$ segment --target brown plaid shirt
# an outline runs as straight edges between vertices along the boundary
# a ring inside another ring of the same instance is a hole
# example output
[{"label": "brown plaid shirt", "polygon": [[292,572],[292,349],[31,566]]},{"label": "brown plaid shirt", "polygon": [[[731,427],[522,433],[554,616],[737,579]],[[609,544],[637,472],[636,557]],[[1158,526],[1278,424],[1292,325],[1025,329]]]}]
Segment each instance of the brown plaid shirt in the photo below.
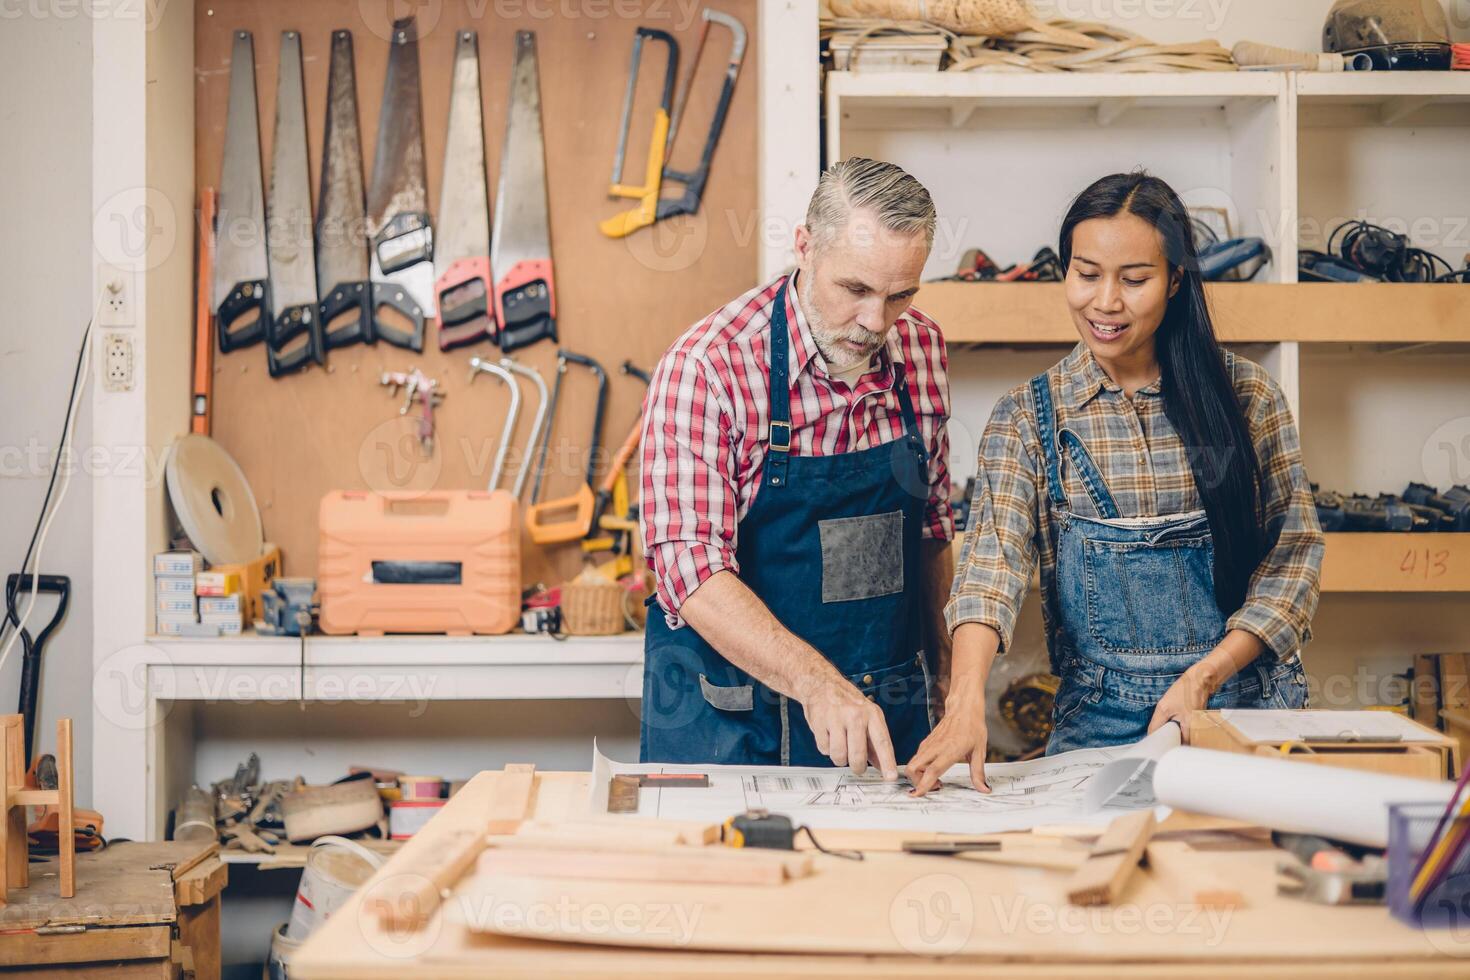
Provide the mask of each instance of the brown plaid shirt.
[{"label": "brown plaid shirt", "polygon": [[[1058,620],[1055,605],[1056,526],[1052,517],[1030,385],[1020,385],[997,403],[981,440],[975,489],[958,572],[945,614],[951,632],[962,623],[982,622],[1000,633],[1003,652],[1010,647],[1015,623],[1039,554],[1043,617],[1050,637]],[[1259,365],[1227,353],[1227,360],[1263,471],[1268,552],[1252,577],[1245,604],[1228,619],[1227,629],[1242,629],[1254,635],[1282,659],[1292,658],[1310,637],[1310,623],[1319,599],[1319,572],[1325,546],[1301,457],[1297,430],[1281,387]],[[1157,517],[1203,509],[1185,447],[1165,415],[1159,380],[1139,390],[1131,401],[1103,371],[1085,345],[1081,345],[1047,372],[1057,414],[1057,429],[1070,428],[1081,438],[1104,478],[1123,518]],[[1070,508],[1081,516],[1100,517],[1079,477],[1062,452],[1061,475]]]}]

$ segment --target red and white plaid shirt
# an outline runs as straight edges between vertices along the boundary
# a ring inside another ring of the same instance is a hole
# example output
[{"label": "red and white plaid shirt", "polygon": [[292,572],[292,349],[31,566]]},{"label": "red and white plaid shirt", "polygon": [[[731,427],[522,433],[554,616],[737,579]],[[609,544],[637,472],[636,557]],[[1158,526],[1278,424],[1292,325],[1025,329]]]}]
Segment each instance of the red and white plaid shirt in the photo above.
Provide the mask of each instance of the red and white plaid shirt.
[{"label": "red and white plaid shirt", "polygon": [[[641,531],[656,576],[658,597],[671,629],[683,626],[678,611],[687,597],[711,575],[726,568],[738,574],[737,528],[758,493],[768,442],[769,404],[768,348],[773,305],[785,276],[739,297],[692,327],[674,343],[656,367],[646,403],[642,445]],[[798,303],[794,286],[787,293],[787,317],[790,331],[791,451],[794,456],[825,456],[859,451],[894,441],[903,435],[903,418],[894,386],[893,361],[903,361],[920,432],[929,454],[929,493],[923,537],[945,541],[953,537],[953,514],[948,502],[949,486],[947,422],[950,408],[946,347],[937,325],[912,307],[901,316],[870,369],[853,386],[830,376]]]}]

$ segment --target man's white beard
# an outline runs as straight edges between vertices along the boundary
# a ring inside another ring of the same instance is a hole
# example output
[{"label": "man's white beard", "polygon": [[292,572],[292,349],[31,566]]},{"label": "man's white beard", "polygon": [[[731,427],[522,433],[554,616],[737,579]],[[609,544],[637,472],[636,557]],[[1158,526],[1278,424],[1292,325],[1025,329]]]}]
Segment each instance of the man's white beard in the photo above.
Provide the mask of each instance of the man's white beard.
[{"label": "man's white beard", "polygon": [[[806,319],[814,341],[829,368],[839,370],[869,361],[886,341],[886,337],[876,338],[868,331],[860,327],[854,327],[850,330],[838,330],[829,327],[814,298],[810,279],[798,281],[803,313]],[[851,350],[838,346],[843,340],[865,346],[865,353],[854,354]]]}]

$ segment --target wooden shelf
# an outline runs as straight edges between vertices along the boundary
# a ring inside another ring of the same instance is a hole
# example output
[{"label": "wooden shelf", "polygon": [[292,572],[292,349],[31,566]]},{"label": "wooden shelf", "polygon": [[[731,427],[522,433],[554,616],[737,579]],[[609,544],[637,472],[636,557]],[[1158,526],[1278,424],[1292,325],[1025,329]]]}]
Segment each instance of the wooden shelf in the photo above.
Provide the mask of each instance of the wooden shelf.
[{"label": "wooden shelf", "polygon": [[1387,533],[1328,533],[1320,586],[1323,592],[1470,592],[1470,533],[1435,534]]},{"label": "wooden shelf", "polygon": [[1299,73],[1295,80],[1301,123],[1305,126],[1378,125],[1465,125],[1470,119],[1470,74],[1449,72],[1351,72],[1347,73]]},{"label": "wooden shelf", "polygon": [[[1222,341],[1241,343],[1309,342],[1314,343],[1470,343],[1470,289],[1450,284],[1325,284],[1215,283],[1206,287]],[[1073,344],[1079,339],[1068,315],[1061,283],[924,283],[916,302],[917,307],[936,321],[950,344]]]}]

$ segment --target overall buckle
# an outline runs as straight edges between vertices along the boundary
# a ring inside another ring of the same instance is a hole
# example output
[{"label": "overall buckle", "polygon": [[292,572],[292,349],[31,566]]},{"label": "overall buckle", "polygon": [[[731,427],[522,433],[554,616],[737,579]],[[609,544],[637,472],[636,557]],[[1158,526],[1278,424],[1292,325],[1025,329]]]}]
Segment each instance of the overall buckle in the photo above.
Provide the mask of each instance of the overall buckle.
[{"label": "overall buckle", "polygon": [[[790,451],[791,443],[791,426],[789,422],[783,421],[771,421],[768,428],[769,448],[773,451],[786,453]],[[776,439],[777,428],[784,430],[784,441],[778,445]]]}]

